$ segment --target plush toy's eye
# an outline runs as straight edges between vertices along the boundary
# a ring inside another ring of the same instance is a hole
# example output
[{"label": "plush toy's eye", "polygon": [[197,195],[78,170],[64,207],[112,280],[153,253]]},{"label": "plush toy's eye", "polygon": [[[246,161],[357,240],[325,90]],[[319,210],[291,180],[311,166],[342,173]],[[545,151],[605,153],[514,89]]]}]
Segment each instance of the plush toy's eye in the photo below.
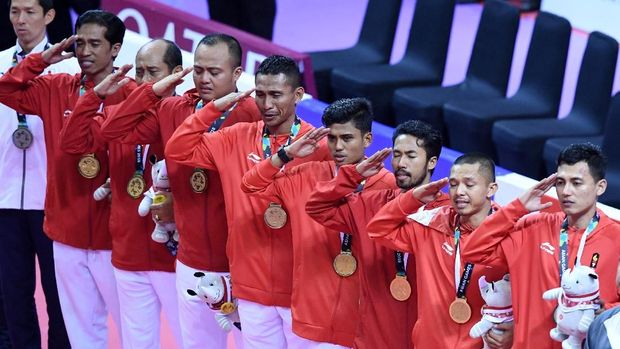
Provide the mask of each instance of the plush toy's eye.
[{"label": "plush toy's eye", "polygon": [[214,284],[212,283],[210,283],[210,286],[214,286]]},{"label": "plush toy's eye", "polygon": [[576,282],[578,285],[579,281],[579,280],[577,280]]}]

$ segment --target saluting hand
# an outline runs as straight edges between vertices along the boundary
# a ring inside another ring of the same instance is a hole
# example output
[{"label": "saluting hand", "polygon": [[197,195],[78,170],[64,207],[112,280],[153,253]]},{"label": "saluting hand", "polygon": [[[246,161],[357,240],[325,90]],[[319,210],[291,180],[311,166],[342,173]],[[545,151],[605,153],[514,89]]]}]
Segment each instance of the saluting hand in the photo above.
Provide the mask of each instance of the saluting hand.
[{"label": "saluting hand", "polygon": [[74,53],[68,53],[64,51],[72,46],[79,36],[75,35],[71,36],[71,37],[64,39],[60,42],[53,45],[46,50],[42,52],[42,57],[44,61],[50,65],[72,57],[74,56]]},{"label": "saluting hand", "polygon": [[552,202],[542,203],[541,199],[543,195],[551,188],[555,185],[557,174],[555,173],[540,181],[526,192],[518,198],[520,201],[529,212],[538,211],[552,206]]},{"label": "saluting hand", "polygon": [[359,163],[356,167],[357,172],[364,178],[368,178],[373,176],[377,174],[384,166],[384,160],[391,154],[392,150],[391,148],[385,148],[378,151],[371,156]]},{"label": "saluting hand", "polygon": [[130,82],[130,79],[125,75],[132,69],[133,65],[131,64],[125,64],[116,71],[110,74],[103,80],[99,84],[94,87],[94,92],[99,98],[104,99],[109,96],[115,93],[123,86]]},{"label": "saluting hand", "polygon": [[182,71],[171,74],[153,84],[152,89],[155,95],[161,98],[172,95],[176,87],[184,81],[183,79],[189,72],[193,71],[193,67],[189,67],[182,70]]},{"label": "saluting hand", "polygon": [[440,190],[448,183],[448,177],[443,178],[420,186],[412,190],[412,194],[416,199],[425,204],[433,201],[438,198],[441,194]]},{"label": "saluting hand", "polygon": [[288,146],[285,147],[285,151],[289,157],[296,158],[301,158],[306,157],[310,155],[315,152],[319,145],[319,141],[325,137],[329,133],[329,129],[321,126],[310,131]]},{"label": "saluting hand", "polygon": [[244,92],[233,92],[229,94],[218,99],[214,100],[214,104],[217,109],[223,112],[227,110],[235,103],[249,96],[254,92],[254,88],[251,89]]}]

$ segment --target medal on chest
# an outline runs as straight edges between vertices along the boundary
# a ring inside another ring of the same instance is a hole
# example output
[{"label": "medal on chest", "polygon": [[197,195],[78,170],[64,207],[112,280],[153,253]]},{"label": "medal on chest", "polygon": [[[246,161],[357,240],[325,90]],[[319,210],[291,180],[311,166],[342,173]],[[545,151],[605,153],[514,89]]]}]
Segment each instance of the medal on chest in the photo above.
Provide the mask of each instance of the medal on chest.
[{"label": "medal on chest", "polygon": [[78,162],[78,171],[81,176],[85,178],[90,179],[95,178],[99,174],[100,168],[100,161],[96,158],[94,153],[90,153],[85,155],[81,156]]},{"label": "medal on chest", "polygon": [[393,298],[399,301],[405,301],[409,299],[411,295],[412,291],[411,285],[407,279],[406,272],[406,265],[404,258],[405,254],[400,251],[395,251],[396,268],[397,272],[393,280],[391,281],[389,289],[391,294]]},{"label": "medal on chest", "polygon": [[146,181],[144,177],[144,168],[145,158],[148,151],[149,145],[144,147],[141,145],[137,145],[135,149],[135,171],[132,177],[127,184],[126,190],[129,196],[135,199],[139,198],[145,190],[146,186]]},{"label": "medal on chest", "polygon": [[281,205],[274,203],[270,203],[268,208],[264,211],[264,220],[267,226],[273,229],[279,229],[285,226],[287,222],[287,212],[283,209]]},{"label": "medal on chest", "polygon": [[196,193],[203,193],[206,189],[208,186],[208,178],[204,169],[195,168],[190,178],[190,183],[192,190]]},{"label": "medal on chest", "polygon": [[15,146],[19,149],[23,150],[27,149],[32,145],[33,141],[33,135],[29,128],[20,126],[12,133],[12,141]]}]

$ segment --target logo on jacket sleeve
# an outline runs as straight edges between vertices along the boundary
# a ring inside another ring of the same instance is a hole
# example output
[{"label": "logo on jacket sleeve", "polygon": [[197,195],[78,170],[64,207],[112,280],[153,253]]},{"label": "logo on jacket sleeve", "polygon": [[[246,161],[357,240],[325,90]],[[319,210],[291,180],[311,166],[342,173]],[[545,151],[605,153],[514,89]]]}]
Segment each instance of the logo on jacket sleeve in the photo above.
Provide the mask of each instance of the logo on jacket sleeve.
[{"label": "logo on jacket sleeve", "polygon": [[256,164],[257,164],[261,161],[261,157],[256,154],[253,152],[249,154],[248,153],[247,159],[252,162]]},{"label": "logo on jacket sleeve", "polygon": [[544,242],[540,244],[540,249],[545,252],[553,256],[555,252],[555,248],[548,242]]},{"label": "logo on jacket sleeve", "polygon": [[452,256],[454,252],[454,248],[447,242],[445,242],[442,244],[442,248],[448,255]]}]

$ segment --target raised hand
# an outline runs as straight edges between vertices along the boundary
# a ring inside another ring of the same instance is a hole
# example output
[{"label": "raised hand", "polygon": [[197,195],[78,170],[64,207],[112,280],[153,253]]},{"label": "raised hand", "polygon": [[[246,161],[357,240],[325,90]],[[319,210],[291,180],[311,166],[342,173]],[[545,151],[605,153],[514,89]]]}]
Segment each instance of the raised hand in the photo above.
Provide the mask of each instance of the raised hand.
[{"label": "raised hand", "polygon": [[286,153],[289,157],[296,158],[302,158],[311,155],[317,149],[319,145],[319,141],[325,137],[329,133],[329,129],[324,127],[316,128],[305,134],[297,140],[285,148]]},{"label": "raised hand", "polygon": [[448,177],[443,178],[420,186],[412,190],[412,194],[416,199],[425,204],[433,201],[438,198],[441,194],[440,190],[448,183]]},{"label": "raised hand", "polygon": [[542,203],[541,199],[543,195],[551,188],[555,185],[557,174],[555,173],[540,181],[526,192],[519,197],[519,199],[526,209],[530,212],[542,210],[552,206],[552,202]]},{"label": "raised hand", "polygon": [[72,57],[75,55],[73,53],[69,53],[63,52],[72,46],[77,39],[77,35],[74,35],[65,39],[60,42],[53,45],[46,50],[42,52],[42,57],[44,61],[50,65]]},{"label": "raised hand", "polygon": [[217,99],[214,102],[215,107],[219,110],[223,112],[229,108],[235,103],[249,96],[253,93],[255,89],[253,88],[244,92],[232,92],[227,95]]},{"label": "raised hand", "polygon": [[371,177],[377,174],[384,166],[384,161],[392,152],[391,148],[385,148],[378,151],[371,156],[359,163],[356,167],[358,173],[365,178]]},{"label": "raised hand", "polygon": [[129,64],[125,64],[117,70],[109,75],[102,81],[94,87],[93,91],[99,98],[103,99],[115,93],[123,86],[130,82],[130,78],[126,77],[127,72],[132,69],[133,65]]},{"label": "raised hand", "polygon": [[155,95],[161,98],[172,95],[176,87],[184,81],[183,78],[192,71],[193,71],[193,67],[188,67],[179,72],[169,75],[157,82],[153,84],[152,88]]}]

